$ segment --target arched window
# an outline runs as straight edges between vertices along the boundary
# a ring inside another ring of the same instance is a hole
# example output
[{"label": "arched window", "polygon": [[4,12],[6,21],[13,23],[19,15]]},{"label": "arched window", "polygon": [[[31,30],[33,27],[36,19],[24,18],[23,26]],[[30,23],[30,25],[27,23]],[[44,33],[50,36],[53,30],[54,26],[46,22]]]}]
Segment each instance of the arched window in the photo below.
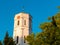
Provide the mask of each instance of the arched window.
[{"label": "arched window", "polygon": [[19,19],[17,24],[18,26],[19,24]]},{"label": "arched window", "polygon": [[17,42],[18,44],[19,37],[17,35]]},{"label": "arched window", "polygon": [[25,39],[25,35],[24,38],[24,43],[26,43]]}]

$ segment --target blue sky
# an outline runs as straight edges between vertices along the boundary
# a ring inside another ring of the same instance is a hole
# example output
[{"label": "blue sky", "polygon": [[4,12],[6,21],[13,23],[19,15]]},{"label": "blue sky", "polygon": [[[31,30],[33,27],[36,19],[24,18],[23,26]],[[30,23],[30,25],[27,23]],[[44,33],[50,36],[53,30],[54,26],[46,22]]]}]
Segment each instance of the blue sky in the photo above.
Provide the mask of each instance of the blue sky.
[{"label": "blue sky", "polygon": [[22,12],[22,7],[24,4],[24,11],[29,13],[33,18],[32,19],[32,29],[33,33],[41,32],[41,29],[39,29],[39,24],[43,23],[44,22],[49,21],[46,19],[50,16],[51,16],[55,15],[58,11],[57,6],[60,6],[60,0],[0,0],[0,40],[4,40],[3,39],[5,35],[6,31],[8,31],[10,36],[14,35],[13,34],[13,31],[14,27],[13,29],[14,25],[14,18],[15,14]]}]

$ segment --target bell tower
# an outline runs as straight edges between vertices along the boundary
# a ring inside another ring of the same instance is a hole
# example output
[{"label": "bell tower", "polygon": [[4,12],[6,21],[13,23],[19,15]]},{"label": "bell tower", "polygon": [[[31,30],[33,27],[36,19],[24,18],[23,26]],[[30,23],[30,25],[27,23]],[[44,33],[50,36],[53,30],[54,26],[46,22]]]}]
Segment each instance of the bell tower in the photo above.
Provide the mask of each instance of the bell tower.
[{"label": "bell tower", "polygon": [[24,38],[30,34],[31,34],[32,30],[31,24],[32,20],[32,16],[31,18],[30,14],[25,13],[21,12],[23,13],[16,14],[14,18],[14,29],[13,34],[13,38],[16,44],[17,45],[27,45],[26,39],[25,41]]}]

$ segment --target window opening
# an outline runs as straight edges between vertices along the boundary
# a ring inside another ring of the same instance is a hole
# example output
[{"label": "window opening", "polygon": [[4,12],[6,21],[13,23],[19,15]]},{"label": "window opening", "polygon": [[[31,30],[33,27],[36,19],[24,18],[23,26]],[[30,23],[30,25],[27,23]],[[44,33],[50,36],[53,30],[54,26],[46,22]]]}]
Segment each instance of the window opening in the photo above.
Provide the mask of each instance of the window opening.
[{"label": "window opening", "polygon": [[19,24],[19,20],[17,24],[18,26]]},{"label": "window opening", "polygon": [[18,44],[19,37],[17,35],[17,42]]}]

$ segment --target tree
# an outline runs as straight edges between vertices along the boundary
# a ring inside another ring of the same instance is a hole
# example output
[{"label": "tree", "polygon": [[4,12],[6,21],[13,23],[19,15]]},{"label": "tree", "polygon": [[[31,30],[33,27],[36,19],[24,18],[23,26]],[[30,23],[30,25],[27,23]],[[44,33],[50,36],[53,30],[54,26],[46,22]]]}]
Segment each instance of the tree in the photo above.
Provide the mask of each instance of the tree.
[{"label": "tree", "polygon": [[2,45],[2,42],[0,40],[0,45]]},{"label": "tree", "polygon": [[15,42],[14,42],[12,37],[10,37],[8,45],[15,45]]},{"label": "tree", "polygon": [[7,31],[6,33],[3,43],[4,41],[4,45],[7,45],[9,42],[9,35]]},{"label": "tree", "polygon": [[35,36],[36,35],[32,34],[28,36],[24,39],[27,40],[29,43],[29,45],[35,45]]},{"label": "tree", "polygon": [[4,45],[15,45],[15,44],[12,37],[9,37],[9,35],[7,31],[6,33],[3,43],[4,41]]},{"label": "tree", "polygon": [[41,37],[45,39],[44,40],[43,42],[46,42],[43,44],[47,43],[45,44],[54,45],[60,45],[60,13],[58,13],[54,16],[52,16],[51,20],[52,18],[51,22],[47,22],[40,25],[40,27],[43,31],[42,34],[43,32],[43,37]]},{"label": "tree", "polygon": [[[60,45],[60,12],[58,12],[58,13],[50,18],[49,17],[50,22],[45,22],[41,24],[40,24],[39,28],[43,29],[41,30],[43,31],[39,33],[32,37],[32,35],[27,36],[26,39],[28,41],[29,45],[56,45]],[[33,41],[32,42],[32,40],[33,40]],[[31,43],[32,44],[30,44],[30,43]]]}]

